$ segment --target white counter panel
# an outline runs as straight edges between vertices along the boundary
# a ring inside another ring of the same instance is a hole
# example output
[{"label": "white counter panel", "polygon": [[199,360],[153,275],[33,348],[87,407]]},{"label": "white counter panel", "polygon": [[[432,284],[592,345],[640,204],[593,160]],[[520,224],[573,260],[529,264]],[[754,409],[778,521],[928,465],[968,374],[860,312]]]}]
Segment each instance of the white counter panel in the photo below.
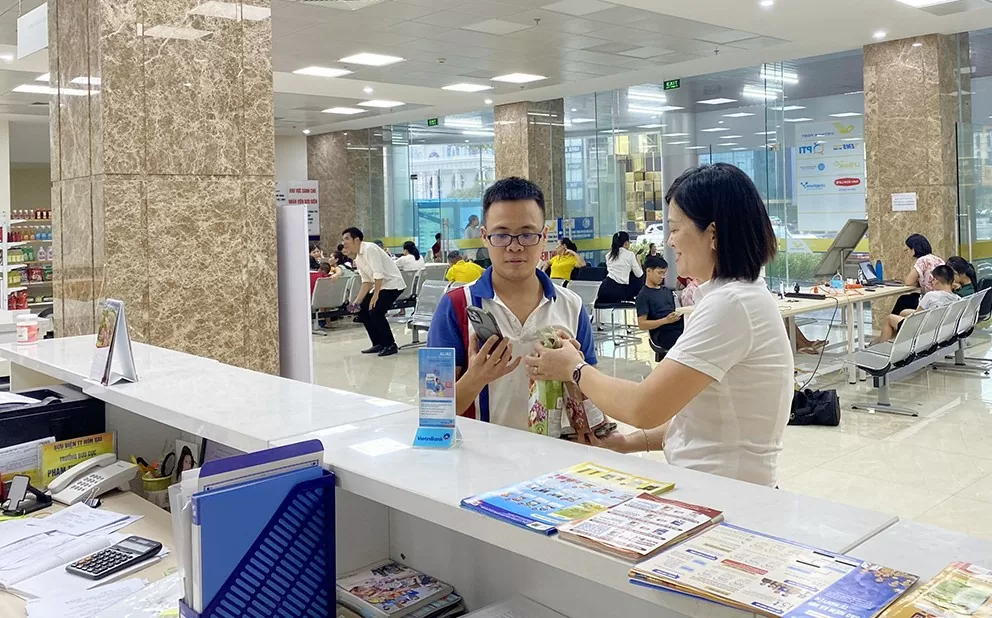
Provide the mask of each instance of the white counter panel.
[{"label": "white counter panel", "polygon": [[922,582],[927,581],[952,562],[971,562],[987,568],[992,568],[992,542],[924,524],[908,521],[901,521],[849,552],[852,556],[905,571],[919,576]]},{"label": "white counter panel", "polygon": [[0,344],[0,356],[28,368],[82,388],[85,393],[131,412],[243,451],[265,449],[269,441],[345,424],[357,422],[410,410],[410,405],[356,394],[238,368],[205,358],[138,343],[132,344],[139,382],[104,387],[87,380],[95,343],[95,335],[45,340],[30,345]]}]

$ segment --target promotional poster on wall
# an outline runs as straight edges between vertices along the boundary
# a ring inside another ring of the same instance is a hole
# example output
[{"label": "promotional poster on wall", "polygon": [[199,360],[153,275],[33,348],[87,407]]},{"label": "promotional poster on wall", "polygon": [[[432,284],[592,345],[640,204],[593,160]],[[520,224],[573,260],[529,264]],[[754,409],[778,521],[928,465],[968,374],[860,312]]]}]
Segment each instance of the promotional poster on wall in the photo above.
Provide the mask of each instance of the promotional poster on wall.
[{"label": "promotional poster on wall", "polygon": [[859,128],[863,120],[859,119],[846,119],[842,122],[804,123],[796,127],[796,152],[794,166],[794,193],[798,210],[798,221],[799,229],[810,232],[833,232],[841,228],[848,219],[865,217],[866,210],[865,159],[864,145]]}]

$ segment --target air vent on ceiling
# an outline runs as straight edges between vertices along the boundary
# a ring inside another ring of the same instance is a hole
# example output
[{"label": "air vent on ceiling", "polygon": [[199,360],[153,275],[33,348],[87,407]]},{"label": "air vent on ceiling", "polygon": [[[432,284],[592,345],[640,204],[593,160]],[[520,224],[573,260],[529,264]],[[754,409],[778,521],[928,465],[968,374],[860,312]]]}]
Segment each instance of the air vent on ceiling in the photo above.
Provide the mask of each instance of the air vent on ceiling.
[{"label": "air vent on ceiling", "polygon": [[343,10],[357,10],[369,6],[383,2],[385,0],[290,0],[292,2],[314,6],[318,6]]},{"label": "air vent on ceiling", "polygon": [[952,0],[926,6],[919,6],[918,0],[908,1],[898,0],[906,4],[917,5],[921,10],[937,16],[944,16],[962,13],[984,8],[988,8],[992,4],[992,0]]}]

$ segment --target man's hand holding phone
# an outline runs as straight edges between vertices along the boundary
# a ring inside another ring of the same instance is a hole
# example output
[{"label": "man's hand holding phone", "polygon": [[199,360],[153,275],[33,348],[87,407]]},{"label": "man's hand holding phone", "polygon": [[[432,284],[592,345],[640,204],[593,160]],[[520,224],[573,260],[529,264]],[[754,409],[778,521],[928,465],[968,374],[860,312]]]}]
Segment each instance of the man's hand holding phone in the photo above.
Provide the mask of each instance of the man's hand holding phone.
[{"label": "man's hand holding phone", "polygon": [[485,386],[514,371],[521,362],[522,357],[512,358],[512,345],[508,338],[503,338],[501,342],[498,337],[492,336],[482,344],[480,349],[478,337],[470,337],[469,364],[465,377],[478,384]]}]

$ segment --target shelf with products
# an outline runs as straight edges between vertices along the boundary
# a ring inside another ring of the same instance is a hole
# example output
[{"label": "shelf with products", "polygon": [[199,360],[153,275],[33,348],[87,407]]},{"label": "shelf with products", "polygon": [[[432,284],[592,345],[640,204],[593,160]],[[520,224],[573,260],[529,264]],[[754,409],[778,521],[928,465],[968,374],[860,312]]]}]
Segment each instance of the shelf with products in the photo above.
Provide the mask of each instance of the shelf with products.
[{"label": "shelf with products", "polygon": [[10,223],[11,226],[30,225],[51,225],[52,221],[51,219],[19,219],[15,220],[11,220]]},{"label": "shelf with products", "polygon": [[53,301],[46,301],[44,302],[37,302],[31,303],[29,302],[27,306],[30,308],[50,306],[54,305]]},{"label": "shelf with products", "polygon": [[8,264],[4,266],[4,270],[8,272],[12,270],[27,268],[27,263],[19,262],[21,263],[16,263]]},{"label": "shelf with products", "polygon": [[31,287],[49,285],[53,283],[51,279],[46,281],[30,281],[25,283],[24,285]]}]

